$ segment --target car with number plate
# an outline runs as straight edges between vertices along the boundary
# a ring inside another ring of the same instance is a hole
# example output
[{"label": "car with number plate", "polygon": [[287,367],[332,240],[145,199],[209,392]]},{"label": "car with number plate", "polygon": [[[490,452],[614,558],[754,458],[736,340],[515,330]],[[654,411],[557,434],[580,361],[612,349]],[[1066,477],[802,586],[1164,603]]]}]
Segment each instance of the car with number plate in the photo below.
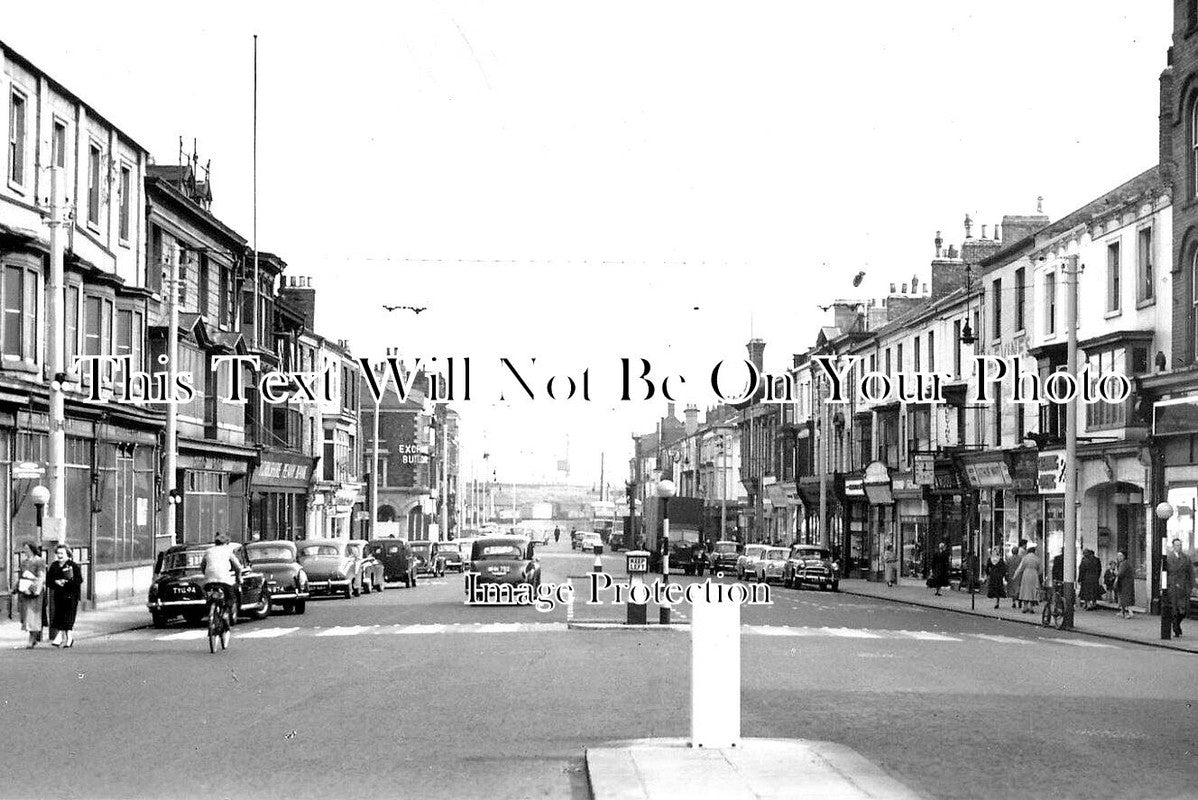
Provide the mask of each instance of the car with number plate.
[{"label": "car with number plate", "polygon": [[245,549],[251,564],[265,575],[266,585],[269,590],[272,604],[282,606],[285,610],[297,614],[304,614],[309,596],[308,576],[298,561],[296,543],[286,540],[250,542]]},{"label": "car with number plate", "polygon": [[476,585],[492,583],[517,585],[528,584],[535,590],[541,584],[541,571],[539,559],[535,556],[534,545],[530,539],[506,536],[480,538],[473,542],[471,556],[466,565],[466,590],[469,591],[469,578],[473,574]]},{"label": "car with number plate", "polygon": [[339,595],[347,599],[358,593],[360,577],[357,573],[358,562],[354,554],[348,547],[346,541],[338,540],[309,539],[297,542],[297,558],[309,577],[309,590],[311,596],[324,595],[332,596]]},{"label": "car with number plate", "polygon": [[598,548],[602,548],[604,544],[601,535],[595,532],[585,531],[581,537],[579,549],[583,552],[589,551],[593,552]]},{"label": "car with number plate", "polygon": [[[205,553],[212,547],[211,543],[174,545],[160,553],[156,560],[153,579],[148,591],[147,607],[150,612],[154,627],[162,628],[173,618],[181,616],[190,624],[198,624],[207,614],[207,601],[204,591],[205,580],[201,566]],[[234,620],[244,614],[260,620],[269,615],[272,600],[266,584],[266,575],[252,565],[243,545],[237,545],[236,555],[244,568],[234,592]]]},{"label": "car with number plate", "polygon": [[433,557],[442,561],[443,571],[452,569],[461,574],[464,570],[464,560],[458,541],[441,541],[433,544]]},{"label": "car with number plate", "polygon": [[416,587],[417,579],[414,557],[410,549],[407,541],[395,538],[381,538],[369,540],[369,546],[375,558],[382,563],[384,574],[384,580],[391,582],[401,582],[408,588]]},{"label": "car with number plate", "polygon": [[798,544],[791,548],[784,571],[783,581],[788,588],[800,588],[804,585],[814,585],[821,589],[839,590],[839,566],[833,559],[828,549],[816,545]]},{"label": "car with number plate", "polygon": [[365,540],[348,540],[347,549],[354,554],[357,562],[357,572],[359,576],[359,585],[363,593],[380,592],[384,591],[386,580],[383,566]]}]

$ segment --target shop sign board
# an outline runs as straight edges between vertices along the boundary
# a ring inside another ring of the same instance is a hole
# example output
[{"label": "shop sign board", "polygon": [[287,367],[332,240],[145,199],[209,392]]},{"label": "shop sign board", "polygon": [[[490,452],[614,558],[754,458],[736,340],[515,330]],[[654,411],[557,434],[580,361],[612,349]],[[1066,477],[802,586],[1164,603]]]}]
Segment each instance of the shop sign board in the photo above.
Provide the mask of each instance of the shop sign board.
[{"label": "shop sign board", "polygon": [[1039,454],[1037,462],[1037,483],[1040,494],[1053,495],[1064,495],[1067,468],[1064,451],[1044,451]]},{"label": "shop sign board", "polygon": [[934,455],[930,453],[924,454],[915,454],[913,458],[913,482],[918,485],[925,486],[931,486],[935,484],[935,459]]},{"label": "shop sign board", "polygon": [[1011,486],[1011,479],[1005,463],[994,461],[981,463],[964,463],[966,478],[970,485],[975,488],[1006,488]]}]

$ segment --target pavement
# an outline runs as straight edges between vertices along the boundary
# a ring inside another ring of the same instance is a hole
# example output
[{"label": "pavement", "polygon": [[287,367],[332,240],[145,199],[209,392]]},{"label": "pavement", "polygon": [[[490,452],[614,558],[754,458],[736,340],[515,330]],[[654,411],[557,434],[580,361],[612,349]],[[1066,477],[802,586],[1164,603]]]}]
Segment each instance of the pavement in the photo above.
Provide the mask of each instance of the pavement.
[{"label": "pavement", "polygon": [[[1030,615],[1012,607],[1009,599],[1000,600],[998,609],[994,608],[994,600],[986,598],[983,594],[975,594],[972,598],[968,592],[944,590],[939,597],[926,587],[904,586],[887,587],[884,583],[853,579],[841,579],[840,590],[848,594],[1001,620],[1007,622],[1041,626],[1040,608]],[[1121,618],[1114,607],[1101,604],[1098,609],[1086,611],[1079,608],[1075,611],[1073,632],[1090,636],[1182,651],[1198,653],[1198,619],[1183,624],[1183,637],[1162,640],[1160,634],[1160,616],[1136,613],[1131,619]]]},{"label": "pavement", "polygon": [[[570,629],[562,606],[544,614],[530,608],[464,606],[461,578],[453,575],[358,598],[312,601],[303,616],[283,613],[237,625],[230,650],[209,655],[203,628],[179,622],[154,630],[143,607],[81,613],[81,637],[73,650],[0,648],[0,718],[19,735],[5,739],[5,764],[41,764],[53,752],[56,768],[22,770],[19,782],[0,782],[0,797],[278,797],[563,798],[585,800],[600,783],[590,755],[616,741],[653,747],[689,733],[689,641],[687,627]],[[1186,734],[1193,668],[1191,654],[871,597],[773,587],[771,605],[743,609],[741,651],[741,736],[806,749],[805,771],[829,770],[856,754],[848,779],[877,771],[921,797],[981,800],[1048,796],[1080,800],[1195,797],[1198,751]],[[546,583],[586,573],[594,556],[571,552],[566,544],[540,551]],[[679,755],[646,751],[634,762],[650,782]],[[622,619],[624,607],[576,605],[577,621]],[[740,769],[743,789],[753,787],[748,749],[719,770]],[[620,574],[623,557],[604,555],[604,569]],[[0,632],[21,641],[16,623],[5,622]],[[657,797],[682,796],[681,783]]]},{"label": "pavement", "polygon": [[[80,610],[77,616],[74,637],[78,641],[96,638],[149,626],[151,621],[143,601],[131,601],[124,604],[110,605],[100,609]],[[16,608],[14,602],[13,607],[14,619],[0,624],[0,648],[11,647],[23,647],[27,642],[27,634],[20,629],[19,620],[15,620]],[[37,647],[48,646],[49,628],[43,630],[43,643]]]},{"label": "pavement", "polygon": [[828,742],[767,739],[743,739],[737,748],[695,749],[684,739],[651,739],[587,748],[586,761],[593,800],[646,800],[682,797],[695,800],[781,800],[794,797],[835,798],[839,800],[912,800],[920,796],[847,746]]}]

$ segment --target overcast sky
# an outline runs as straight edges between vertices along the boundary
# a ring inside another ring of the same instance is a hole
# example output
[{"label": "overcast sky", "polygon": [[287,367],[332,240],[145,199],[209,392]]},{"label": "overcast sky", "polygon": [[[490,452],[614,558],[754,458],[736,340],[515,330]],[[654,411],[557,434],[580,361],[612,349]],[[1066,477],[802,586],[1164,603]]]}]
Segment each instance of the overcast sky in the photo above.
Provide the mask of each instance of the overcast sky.
[{"label": "overcast sky", "polygon": [[[215,214],[251,236],[252,35],[259,34],[259,247],[277,253],[319,288],[317,328],[368,356],[396,346],[409,356],[472,356],[473,402],[460,404],[468,459],[489,451],[499,479],[551,477],[569,436],[573,480],[592,482],[606,451],[609,481],[624,477],[632,431],[649,432],[662,408],[656,401],[619,403],[619,358],[644,356],[657,372],[686,375],[683,400],[712,403],[705,375],[720,357],[741,355],[751,332],[767,341],[766,367],[781,369],[811,344],[823,316],[815,306],[836,297],[881,297],[891,283],[927,278],[935,230],[959,244],[964,214],[991,225],[1005,213],[1031,213],[1040,194],[1054,219],[1156,163],[1157,83],[1172,32],[1170,4],[1102,0],[803,3],[448,2],[342,3],[320,5],[213,2],[198,4],[59,2],[52,20],[41,3],[5,3],[1,37],[149,149],[158,163],[176,163],[180,135],[212,164]],[[500,356],[537,360],[538,399],[497,406]],[[590,366],[592,401],[552,402],[541,394],[550,373],[577,373]],[[421,315],[383,311],[383,303],[428,306]],[[862,268],[869,277],[857,291],[849,281]]]}]

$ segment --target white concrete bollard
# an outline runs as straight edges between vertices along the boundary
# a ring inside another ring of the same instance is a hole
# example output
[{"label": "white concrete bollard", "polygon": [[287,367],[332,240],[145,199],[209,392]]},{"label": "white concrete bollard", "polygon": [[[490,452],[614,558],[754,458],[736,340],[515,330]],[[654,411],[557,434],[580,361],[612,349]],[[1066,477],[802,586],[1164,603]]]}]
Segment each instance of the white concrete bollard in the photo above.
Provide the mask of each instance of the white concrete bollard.
[{"label": "white concrete bollard", "polygon": [[741,735],[741,678],[740,605],[732,602],[705,602],[697,597],[692,606],[691,635],[691,747],[712,749],[739,746]]},{"label": "white concrete bollard", "polygon": [[603,569],[600,555],[596,555],[593,566],[593,572],[598,573],[602,573]]}]

